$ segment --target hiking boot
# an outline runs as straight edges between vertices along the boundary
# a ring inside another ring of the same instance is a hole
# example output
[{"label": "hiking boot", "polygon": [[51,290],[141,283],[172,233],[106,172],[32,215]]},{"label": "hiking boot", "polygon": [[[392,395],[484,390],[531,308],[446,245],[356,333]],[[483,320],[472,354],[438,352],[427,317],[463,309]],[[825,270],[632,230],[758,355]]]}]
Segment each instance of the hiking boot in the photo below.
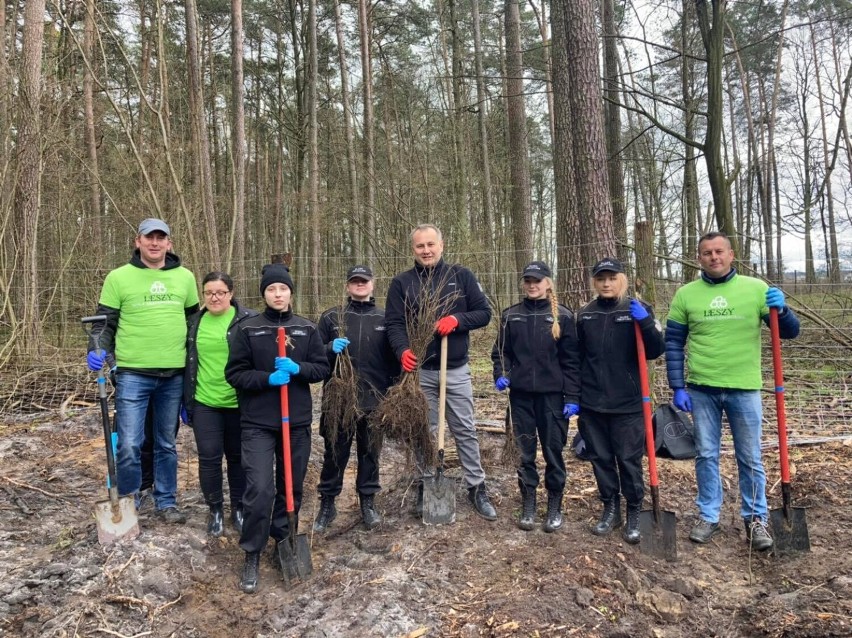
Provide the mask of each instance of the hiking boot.
[{"label": "hiking boot", "polygon": [[258,584],[259,568],[260,552],[246,552],[246,556],[240,583],[240,588],[243,592],[251,594],[256,592]]},{"label": "hiking boot", "polygon": [[714,535],[720,531],[719,523],[711,523],[702,519],[699,519],[698,523],[693,527],[690,533],[689,538],[691,541],[702,544],[708,543]]},{"label": "hiking boot", "polygon": [[744,519],[747,540],[750,544],[751,548],[757,551],[766,551],[772,548],[774,543],[765,522],[759,518]]},{"label": "hiking boot", "polygon": [[321,496],[320,510],[313,525],[313,530],[320,533],[325,532],[328,527],[336,517],[337,512],[334,503],[334,497],[330,496]]},{"label": "hiking boot", "polygon": [[238,534],[242,534],[243,525],[244,521],[244,512],[241,504],[239,505],[231,505],[231,522],[234,529]]},{"label": "hiking boot", "polygon": [[591,529],[592,533],[599,536],[603,536],[608,534],[622,525],[622,520],[620,508],[620,498],[616,496],[608,500],[604,501],[604,508],[600,519],[596,525]]},{"label": "hiking boot", "polygon": [[640,521],[641,503],[637,504],[632,504],[628,503],[627,508],[627,523],[621,537],[629,544],[638,544],[640,541]]},{"label": "hiking boot", "polygon": [[536,492],[534,488],[529,487],[522,490],[522,509],[517,526],[524,531],[529,531],[533,529],[535,524],[536,508]]},{"label": "hiking boot", "polygon": [[186,515],[179,510],[176,506],[170,506],[156,511],[155,513],[156,517],[169,524],[185,524],[187,520]]},{"label": "hiking boot", "polygon": [[543,525],[543,530],[548,533],[552,533],[562,527],[563,522],[562,507],[563,491],[555,492],[548,491],[548,501],[546,517],[545,521]]},{"label": "hiking boot", "polygon": [[207,535],[215,537],[221,537],[224,533],[224,520],[223,503],[219,502],[220,503],[208,503],[209,511],[207,522]]},{"label": "hiking boot", "polygon": [[496,520],[497,516],[496,510],[490,501],[484,482],[476,486],[468,489],[468,499],[473,505],[477,513],[485,519],[491,521]]},{"label": "hiking boot", "polygon": [[422,518],[423,514],[424,488],[423,482],[419,482],[417,489],[417,493],[416,500],[414,505],[413,512],[417,518]]},{"label": "hiking boot", "polygon": [[360,497],[360,508],[364,525],[367,530],[371,530],[378,526],[382,521],[380,514],[375,510],[373,494],[362,494]]},{"label": "hiking boot", "polygon": [[135,499],[136,503],[137,513],[141,513],[152,508],[154,504],[151,487],[146,489],[141,489],[137,494]]}]

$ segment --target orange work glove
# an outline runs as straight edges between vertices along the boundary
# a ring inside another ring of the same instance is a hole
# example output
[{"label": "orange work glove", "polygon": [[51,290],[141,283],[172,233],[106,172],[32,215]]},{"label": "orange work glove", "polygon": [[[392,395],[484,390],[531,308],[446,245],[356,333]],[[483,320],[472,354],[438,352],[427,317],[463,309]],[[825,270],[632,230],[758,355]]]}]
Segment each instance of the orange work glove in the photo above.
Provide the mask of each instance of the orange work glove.
[{"label": "orange work glove", "polygon": [[406,349],[403,353],[401,359],[401,363],[404,371],[409,373],[414,371],[417,366],[417,358],[411,349]]}]

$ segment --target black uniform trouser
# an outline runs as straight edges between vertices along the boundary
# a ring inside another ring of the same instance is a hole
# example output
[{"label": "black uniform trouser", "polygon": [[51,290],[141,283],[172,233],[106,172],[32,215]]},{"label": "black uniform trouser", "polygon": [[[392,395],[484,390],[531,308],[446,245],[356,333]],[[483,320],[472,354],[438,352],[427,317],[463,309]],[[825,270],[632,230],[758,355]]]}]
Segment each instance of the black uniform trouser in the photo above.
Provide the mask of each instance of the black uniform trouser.
[{"label": "black uniform trouser", "polygon": [[510,400],[515,439],[520,455],[520,465],[517,472],[519,485],[522,491],[529,489],[535,490],[539,483],[539,476],[536,465],[537,440],[541,442],[542,454],[545,460],[545,487],[550,492],[563,492],[566,481],[566,473],[563,451],[567,441],[567,423],[562,414],[563,402],[561,393],[530,393],[511,389]]},{"label": "black uniform trouser", "polygon": [[642,412],[619,414],[600,413],[583,408],[579,418],[579,429],[586,446],[596,479],[601,499],[606,502],[622,493],[629,505],[640,505],[644,496],[642,461],[645,443],[644,421]]},{"label": "black uniform trouser", "polygon": [[[284,490],[281,429],[243,427],[241,435],[241,458],[247,484],[243,496],[244,523],[239,545],[245,552],[261,552],[270,537],[277,542],[289,537],[289,529]],[[296,514],[300,509],[304,482],[311,450],[310,439],[311,431],[309,426],[290,428],[294,502]]]},{"label": "black uniform trouser", "polygon": [[321,496],[337,497],[342,491],[344,472],[349,460],[353,438],[356,442],[357,471],[356,476],[356,490],[360,495],[373,495],[380,491],[379,472],[379,460],[382,444],[382,432],[370,428],[367,415],[356,421],[355,427],[347,431],[339,427],[336,442],[329,439],[325,425],[325,414],[320,424],[320,431],[324,439],[324,455],[318,490]]},{"label": "black uniform trouser", "polygon": [[245,474],[241,465],[241,435],[240,414],[238,408],[215,408],[198,403],[194,409],[192,423],[198,454],[199,483],[206,502],[210,504],[218,504],[223,502],[223,481],[222,460],[224,455],[226,461],[230,502],[233,508],[241,505],[245,486]]}]

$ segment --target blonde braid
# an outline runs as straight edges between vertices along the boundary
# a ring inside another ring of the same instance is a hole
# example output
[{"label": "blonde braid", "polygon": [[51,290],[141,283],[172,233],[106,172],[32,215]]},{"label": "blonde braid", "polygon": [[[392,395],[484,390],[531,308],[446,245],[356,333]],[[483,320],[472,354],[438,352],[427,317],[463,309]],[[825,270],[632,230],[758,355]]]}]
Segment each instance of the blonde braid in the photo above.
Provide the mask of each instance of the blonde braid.
[{"label": "blonde braid", "polygon": [[546,294],[549,299],[551,307],[553,319],[553,323],[551,333],[555,341],[559,340],[561,336],[561,328],[559,322],[559,315],[558,302],[556,296],[553,291],[552,284]]}]

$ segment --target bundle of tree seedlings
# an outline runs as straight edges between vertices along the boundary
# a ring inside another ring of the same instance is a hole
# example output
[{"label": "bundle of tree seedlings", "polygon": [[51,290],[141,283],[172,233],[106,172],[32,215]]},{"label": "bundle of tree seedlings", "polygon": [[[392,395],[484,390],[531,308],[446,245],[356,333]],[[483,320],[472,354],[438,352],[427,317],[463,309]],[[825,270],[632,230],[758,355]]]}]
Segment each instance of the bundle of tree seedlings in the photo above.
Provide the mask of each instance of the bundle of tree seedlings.
[{"label": "bundle of tree seedlings", "polygon": [[[364,414],[359,405],[358,382],[350,354],[348,348],[337,355],[330,380],[324,385],[322,398],[323,422],[326,436],[332,441],[336,441],[341,429],[348,434],[353,433],[357,422]],[[339,338],[345,337],[346,322],[345,318],[346,306],[344,301],[337,310],[338,325],[337,330]]]},{"label": "bundle of tree seedlings", "polygon": [[[406,301],[406,327],[410,348],[417,358],[418,365],[414,372],[403,374],[401,380],[391,388],[372,415],[372,425],[403,444],[410,462],[413,455],[427,465],[434,465],[437,458],[437,446],[430,430],[428,401],[420,386],[420,366],[426,361],[430,344],[440,342],[436,339],[435,326],[437,320],[447,314],[459,296],[458,292],[440,295],[445,290],[450,268],[444,275],[436,276],[433,269],[427,277],[418,296],[414,299]],[[434,356],[441,356],[437,350]]]}]

